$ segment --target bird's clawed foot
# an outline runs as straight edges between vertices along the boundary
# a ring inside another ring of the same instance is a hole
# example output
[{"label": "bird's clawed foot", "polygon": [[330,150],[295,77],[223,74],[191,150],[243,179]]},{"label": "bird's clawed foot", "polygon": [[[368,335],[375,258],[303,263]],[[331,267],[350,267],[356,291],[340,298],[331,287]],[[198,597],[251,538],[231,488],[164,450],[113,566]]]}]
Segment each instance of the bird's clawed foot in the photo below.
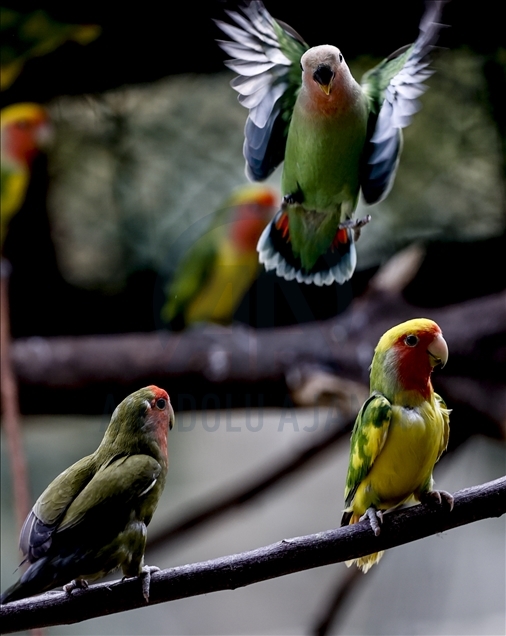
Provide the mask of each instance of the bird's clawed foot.
[{"label": "bird's clawed foot", "polygon": [[75,579],[70,582],[70,583],[63,586],[64,591],[69,595],[71,595],[74,589],[86,589],[90,586],[89,585],[87,581],[83,579]]},{"label": "bird's clawed foot", "polygon": [[149,602],[149,594],[150,590],[151,574],[155,572],[160,571],[160,568],[156,566],[149,566],[145,565],[142,569],[140,574],[142,586],[142,590],[144,598],[145,598],[146,602]]},{"label": "bird's clawed foot", "polygon": [[370,525],[375,535],[375,536],[379,536],[381,531],[380,527],[383,522],[383,512],[377,509],[373,506],[371,506],[366,510],[365,514],[360,517],[359,521],[369,520]]},{"label": "bird's clawed foot", "polygon": [[443,490],[428,491],[421,494],[420,498],[420,502],[429,506],[433,508],[443,505],[447,506],[449,511],[453,510],[454,504],[454,500],[453,496],[449,493]]},{"label": "bird's clawed foot", "polygon": [[371,215],[367,215],[359,219],[348,219],[339,224],[339,229],[353,229],[354,233],[354,240],[355,242],[360,238],[361,228],[368,224],[371,220]]}]

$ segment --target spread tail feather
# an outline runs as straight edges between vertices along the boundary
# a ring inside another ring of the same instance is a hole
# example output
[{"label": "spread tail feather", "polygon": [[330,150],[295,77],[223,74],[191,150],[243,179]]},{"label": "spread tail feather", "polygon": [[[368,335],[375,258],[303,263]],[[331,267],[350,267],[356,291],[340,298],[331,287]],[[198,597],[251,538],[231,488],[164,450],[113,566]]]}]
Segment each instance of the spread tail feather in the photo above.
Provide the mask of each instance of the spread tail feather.
[{"label": "spread tail feather", "polygon": [[264,230],[258,242],[257,248],[260,263],[264,264],[266,271],[275,270],[277,275],[287,280],[295,280],[300,283],[313,284],[319,286],[330,285],[335,282],[342,284],[351,278],[356,266],[357,259],[352,230],[347,230],[348,241],[340,245],[339,249],[330,248],[327,253],[320,257],[314,267],[308,271],[303,268],[299,258],[294,255],[289,242],[284,238],[283,233],[276,225],[281,213],[279,212]]},{"label": "spread tail feather", "polygon": [[383,555],[384,551],[379,552],[368,555],[355,559],[350,560],[345,562],[346,566],[349,567],[354,564],[365,573],[375,564],[379,562]]},{"label": "spread tail feather", "polygon": [[[374,565],[379,562],[385,551],[379,551],[381,552],[374,553],[355,559],[345,561],[346,566],[349,567],[354,564],[365,573]],[[360,519],[360,515],[354,513],[350,510],[344,510],[341,522],[341,527],[357,523]]]}]

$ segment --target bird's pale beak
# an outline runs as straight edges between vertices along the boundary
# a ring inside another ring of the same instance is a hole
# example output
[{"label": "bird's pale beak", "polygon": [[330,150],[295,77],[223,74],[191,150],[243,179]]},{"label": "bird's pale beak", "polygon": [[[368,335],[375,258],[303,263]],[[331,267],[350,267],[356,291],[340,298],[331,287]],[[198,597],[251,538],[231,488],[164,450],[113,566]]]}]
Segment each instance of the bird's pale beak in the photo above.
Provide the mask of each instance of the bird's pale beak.
[{"label": "bird's pale beak", "polygon": [[169,430],[172,430],[173,427],[175,422],[175,416],[173,408],[171,404],[169,402]]},{"label": "bird's pale beak", "polygon": [[434,367],[440,364],[443,368],[447,362],[448,358],[448,347],[446,342],[442,335],[438,334],[429,346],[427,350],[428,351],[431,364]]}]

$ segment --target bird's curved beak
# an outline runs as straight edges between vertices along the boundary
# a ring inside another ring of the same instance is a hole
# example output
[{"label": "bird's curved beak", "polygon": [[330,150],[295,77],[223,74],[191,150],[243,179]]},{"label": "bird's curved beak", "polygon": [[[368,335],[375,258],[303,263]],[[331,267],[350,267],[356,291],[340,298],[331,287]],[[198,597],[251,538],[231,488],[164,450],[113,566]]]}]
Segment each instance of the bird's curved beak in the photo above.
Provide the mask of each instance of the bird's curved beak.
[{"label": "bird's curved beak", "polygon": [[334,78],[334,73],[330,66],[326,64],[319,64],[316,70],[313,74],[313,78],[315,82],[317,82],[322,91],[328,96],[330,94],[332,82]]},{"label": "bird's curved beak", "polygon": [[442,335],[438,334],[429,346],[427,350],[429,354],[430,364],[434,367],[440,364],[443,368],[447,362],[448,358],[448,347],[446,342]]},{"label": "bird's curved beak", "polygon": [[172,430],[173,427],[175,422],[175,416],[173,408],[171,404],[169,402],[169,430]]}]

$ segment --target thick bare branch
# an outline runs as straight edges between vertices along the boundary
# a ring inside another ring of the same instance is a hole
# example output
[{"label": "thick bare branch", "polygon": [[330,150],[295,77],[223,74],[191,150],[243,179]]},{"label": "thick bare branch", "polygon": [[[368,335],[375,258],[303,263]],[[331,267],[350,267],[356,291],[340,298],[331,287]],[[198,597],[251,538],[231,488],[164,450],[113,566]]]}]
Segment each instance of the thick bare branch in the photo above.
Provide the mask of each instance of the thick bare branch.
[{"label": "thick bare branch", "polygon": [[[434,319],[441,327],[450,348],[450,364],[435,379],[436,387],[439,379],[469,378],[472,383],[496,383],[498,395],[505,393],[506,385],[493,379],[504,376],[504,338],[506,331],[506,292],[442,308],[425,309],[409,305],[398,295],[372,288],[368,293],[356,300],[348,310],[334,319],[284,328],[255,330],[244,326],[219,327],[211,325],[177,334],[165,331],[118,335],[19,339],[13,343],[12,353],[15,370],[21,384],[26,387],[36,385],[50,389],[74,389],[102,383],[133,385],[150,384],[155,377],[160,382],[183,377],[200,378],[225,387],[227,383],[284,382],[288,372],[309,363],[332,365],[344,378],[368,384],[368,370],[376,344],[381,335],[393,325],[410,318],[424,316]],[[480,398],[479,390],[462,391],[458,381],[448,384],[449,392],[443,396],[454,407],[459,403],[471,407],[493,421],[498,429],[504,421],[499,403],[494,409]]]},{"label": "thick bare branch", "polygon": [[202,375],[215,382],[268,380],[283,378],[287,368],[299,361],[333,360],[342,367],[344,375],[366,380],[372,352],[380,336],[394,324],[424,313],[439,323],[451,348],[451,355],[463,357],[473,354],[476,344],[482,339],[504,333],[506,321],[506,292],[442,308],[425,309],[411,306],[397,296],[373,291],[353,303],[349,310],[332,320],[284,328],[256,330],[241,326],[222,327],[212,326],[176,334],[164,331],[151,333],[96,336],[37,338],[19,339],[14,342],[12,351],[16,372],[21,382],[59,388],[79,387],[91,383],[112,381],[130,383],[152,376],[168,376],[191,374]]},{"label": "thick bare branch", "polygon": [[[161,571],[152,575],[150,598],[150,605],[222,590],[233,589],[300,571],[346,560],[413,541],[485,518],[498,517],[506,512],[506,476],[494,481],[455,493],[455,507],[450,513],[420,505],[386,515],[381,535],[376,538],[366,522],[347,527],[281,541],[271,545],[247,552]],[[67,624],[145,606],[139,580],[130,579],[112,584],[105,583],[92,586],[87,591],[77,591],[71,597],[62,592],[47,593],[41,596],[15,602],[0,607],[3,633],[59,624]]]}]

